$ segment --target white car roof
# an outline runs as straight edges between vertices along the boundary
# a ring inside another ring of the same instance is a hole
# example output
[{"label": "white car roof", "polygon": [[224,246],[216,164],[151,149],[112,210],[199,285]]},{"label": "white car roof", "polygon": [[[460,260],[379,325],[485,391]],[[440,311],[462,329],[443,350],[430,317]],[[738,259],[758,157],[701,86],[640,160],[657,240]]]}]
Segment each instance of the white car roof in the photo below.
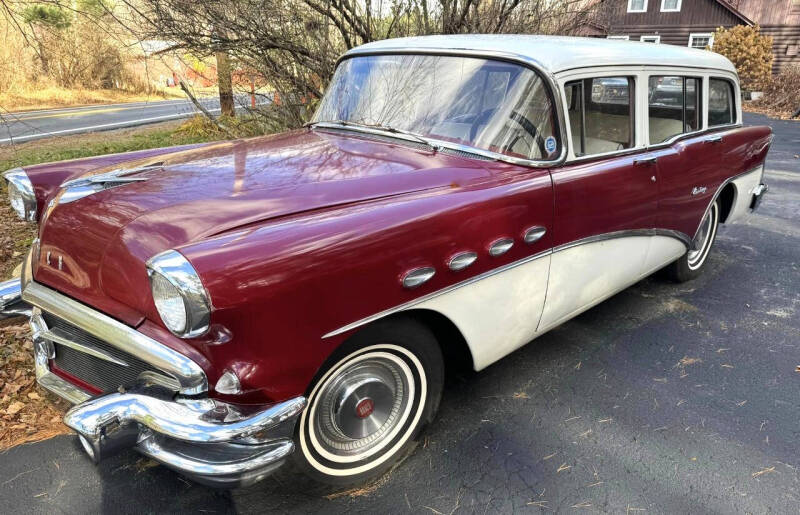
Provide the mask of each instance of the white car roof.
[{"label": "white car roof", "polygon": [[554,73],[579,68],[609,65],[653,65],[717,69],[737,73],[733,64],[722,55],[709,51],[671,45],[582,37],[502,34],[504,35],[441,35],[400,38],[377,41],[351,49],[345,56],[376,52],[409,51],[443,51],[452,50],[473,52],[478,55],[515,58],[525,61],[533,60],[545,70]]}]

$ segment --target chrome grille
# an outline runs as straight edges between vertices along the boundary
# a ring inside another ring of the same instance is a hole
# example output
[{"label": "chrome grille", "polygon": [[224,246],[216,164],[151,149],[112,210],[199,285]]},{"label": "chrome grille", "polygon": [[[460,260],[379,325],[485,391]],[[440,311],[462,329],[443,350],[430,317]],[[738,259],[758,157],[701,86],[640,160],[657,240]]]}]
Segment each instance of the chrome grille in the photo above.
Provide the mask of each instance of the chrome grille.
[{"label": "chrome grille", "polygon": [[[130,354],[111,345],[51,314],[43,313],[42,316],[50,332],[56,337],[73,342],[79,347],[83,347],[87,352],[53,340],[55,352],[54,364],[59,369],[72,375],[99,389],[104,393],[116,391],[121,387],[129,387],[144,380],[157,383],[178,390],[177,381],[167,376],[151,365]],[[93,350],[95,354],[106,355],[105,359],[91,354]],[[126,366],[113,362],[115,361],[127,364]]]}]

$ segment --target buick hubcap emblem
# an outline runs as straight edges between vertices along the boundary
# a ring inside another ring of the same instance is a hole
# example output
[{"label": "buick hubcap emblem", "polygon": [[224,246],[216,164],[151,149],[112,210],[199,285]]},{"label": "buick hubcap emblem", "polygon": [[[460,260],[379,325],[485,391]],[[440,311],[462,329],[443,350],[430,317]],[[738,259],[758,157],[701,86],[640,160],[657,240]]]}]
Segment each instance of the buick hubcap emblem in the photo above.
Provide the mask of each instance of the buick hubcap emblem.
[{"label": "buick hubcap emblem", "polygon": [[374,404],[373,400],[369,398],[365,398],[360,401],[356,406],[355,410],[358,417],[363,419],[369,416],[373,413],[374,409]]}]

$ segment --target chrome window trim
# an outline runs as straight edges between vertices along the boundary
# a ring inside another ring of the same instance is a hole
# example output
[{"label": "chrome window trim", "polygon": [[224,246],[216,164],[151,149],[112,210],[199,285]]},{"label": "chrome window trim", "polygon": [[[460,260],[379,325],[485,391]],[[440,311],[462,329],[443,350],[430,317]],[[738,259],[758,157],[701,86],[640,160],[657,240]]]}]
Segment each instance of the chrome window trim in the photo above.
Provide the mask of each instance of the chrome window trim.
[{"label": "chrome window trim", "polygon": [[418,298],[363,318],[324,334],[321,339],[333,337],[357,328],[390,315],[407,310],[417,305],[498,274],[538,259],[575,246],[611,239],[635,236],[652,236],[656,235],[671,237],[681,241],[688,249],[691,244],[691,237],[681,232],[668,229],[650,228],[618,231],[590,236],[552,248],[477,275],[439,290],[422,296]]},{"label": "chrome window trim", "polygon": [[[514,63],[524,66],[536,73],[543,81],[549,90],[550,98],[558,127],[557,133],[560,141],[560,154],[552,160],[532,160],[512,157],[470,146],[460,145],[428,138],[437,144],[441,143],[443,147],[474,153],[512,164],[535,168],[548,168],[558,166],[566,160],[567,154],[567,144],[563,111],[561,107],[563,102],[554,74],[549,71],[538,61],[532,58],[513,53],[502,51],[480,51],[464,49],[424,48],[405,47],[394,49],[371,49],[361,50],[357,48],[350,50],[339,58],[336,63],[336,69],[345,60],[355,57],[359,57],[379,55],[425,55],[463,57],[468,57]],[[399,136],[392,132],[388,135]]]},{"label": "chrome window trim", "polygon": [[208,388],[207,378],[202,368],[194,361],[136,330],[39,283],[32,280],[24,287],[22,295],[23,300],[45,312],[50,313],[87,332],[107,343],[133,355],[177,379],[180,385],[180,393],[187,395],[194,395],[206,392]]},{"label": "chrome window trim", "polygon": [[[707,78],[708,84],[707,88],[708,92],[707,97],[710,97],[710,80],[718,80],[727,82],[732,89],[732,94],[733,110],[732,114],[736,117],[734,122],[730,124],[713,125],[709,125],[706,118],[706,124],[708,129],[735,126],[743,127],[742,117],[740,109],[741,105],[740,94],[738,90],[738,81],[731,80],[730,78],[709,74]],[[708,114],[710,105],[704,107],[706,114]],[[706,104],[710,104],[710,98],[706,98]]]},{"label": "chrome window trim", "polygon": [[[528,166],[529,160],[517,158],[470,146],[437,139],[426,136],[419,135],[420,138],[424,138],[432,144],[432,153],[436,153],[441,149],[454,150],[472,154],[496,161],[501,161],[524,166]],[[376,128],[325,121],[315,122],[312,128],[330,129],[334,129],[338,131],[349,131],[380,136],[395,139],[401,140],[420,145],[423,144],[413,136],[407,134],[391,132]]]}]

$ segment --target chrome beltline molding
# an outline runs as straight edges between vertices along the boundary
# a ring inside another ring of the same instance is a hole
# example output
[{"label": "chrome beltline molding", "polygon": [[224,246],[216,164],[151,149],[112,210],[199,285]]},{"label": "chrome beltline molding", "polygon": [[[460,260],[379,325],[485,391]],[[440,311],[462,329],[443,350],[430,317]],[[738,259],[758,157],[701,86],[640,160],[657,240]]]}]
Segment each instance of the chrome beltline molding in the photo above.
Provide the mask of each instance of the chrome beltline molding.
[{"label": "chrome beltline molding", "polygon": [[553,249],[554,253],[582,245],[602,241],[620,238],[641,236],[642,237],[653,236],[657,235],[671,237],[677,239],[683,243],[689,249],[692,239],[687,235],[679,231],[664,229],[650,228],[652,229],[639,229],[623,230],[595,235],[572,241],[558,246]]},{"label": "chrome beltline molding", "polygon": [[460,282],[405,303],[374,314],[341,327],[323,335],[322,339],[339,335],[390,315],[407,310],[415,306],[460,288],[470,285],[487,278],[525,264],[545,256],[577,246],[605,240],[635,236],[667,236],[681,241],[688,249],[691,244],[691,237],[681,232],[672,230],[651,228],[647,229],[625,230],[595,235],[561,245],[538,253],[475,276]]},{"label": "chrome beltline molding", "polygon": [[53,290],[31,280],[24,287],[22,295],[23,300],[84,330],[107,343],[136,356],[175,378],[180,385],[180,393],[187,395],[194,395],[206,392],[208,388],[207,378],[202,368],[192,360],[149,337],[107,316]]}]

